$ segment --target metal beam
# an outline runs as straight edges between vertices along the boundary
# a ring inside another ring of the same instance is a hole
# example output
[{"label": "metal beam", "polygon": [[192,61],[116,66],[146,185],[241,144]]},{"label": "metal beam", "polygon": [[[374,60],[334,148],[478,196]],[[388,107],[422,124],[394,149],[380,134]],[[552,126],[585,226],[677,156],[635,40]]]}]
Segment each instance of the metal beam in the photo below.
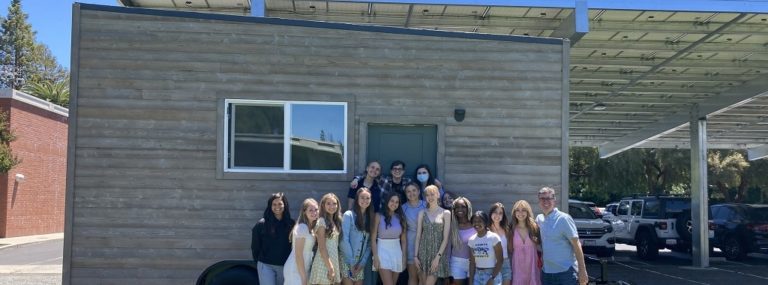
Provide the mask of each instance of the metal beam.
[{"label": "metal beam", "polygon": [[[673,69],[698,68],[716,68],[720,69],[727,68],[741,69],[750,68],[766,68],[768,65],[768,61],[754,60],[724,60],[710,59],[706,60],[696,59],[679,59],[666,65],[666,70]],[[663,59],[645,60],[638,58],[619,58],[607,57],[603,58],[585,57],[575,55],[571,55],[571,62],[572,66],[615,66],[625,68],[647,68],[655,65]]]},{"label": "metal beam", "polygon": [[587,2],[584,0],[577,0],[575,9],[573,11],[569,16],[562,21],[560,27],[551,33],[549,37],[566,38],[570,39],[570,43],[571,47],[589,32],[589,12],[587,8]]},{"label": "metal beam", "polygon": [[265,4],[266,0],[254,0],[249,2],[251,2],[251,16],[256,17],[265,17],[266,11],[266,5]]},{"label": "metal beam", "polygon": [[[614,40],[582,40],[572,48],[577,51],[585,49],[590,50],[625,50],[652,51],[656,50],[661,51],[676,51],[681,50],[688,46],[690,42],[678,41],[679,42],[659,41]],[[734,52],[738,53],[751,52],[759,54],[768,53],[767,45],[763,43],[740,43],[738,44],[726,43],[703,42],[697,47],[695,52]]]},{"label": "metal beam", "polygon": [[747,151],[748,155],[748,159],[751,161],[759,159],[768,157],[768,145],[764,145],[757,147],[748,149]]},{"label": "metal beam", "polygon": [[[601,158],[605,158],[634,147],[640,145],[649,140],[660,137],[688,125],[689,120],[687,112],[676,112],[632,134],[609,143],[600,146],[599,150]],[[768,76],[763,75],[740,86],[729,90],[699,103],[699,112],[705,116],[725,111],[748,102],[754,97],[768,95],[765,84],[768,80]]]},{"label": "metal beam", "polygon": [[691,150],[691,190],[692,196],[691,213],[693,226],[692,239],[692,244],[693,266],[698,267],[709,267],[708,213],[707,164],[707,150],[706,113],[701,113],[698,105],[694,105],[689,114],[691,130],[690,134]]},{"label": "metal beam", "polygon": [[[730,82],[737,83],[751,79],[753,76],[749,77],[741,75],[720,74],[716,75],[698,74],[692,74],[688,73],[684,74],[674,73],[656,73],[658,74],[647,76],[643,81],[668,82]],[[634,78],[633,73],[605,72],[580,71],[576,70],[571,73],[570,80],[590,80],[613,81],[628,81]]]},{"label": "metal beam", "polygon": [[[646,0],[642,1],[622,0],[588,0],[588,9],[627,10],[638,10],[692,12],[701,12],[768,13],[768,2],[728,0]],[[574,9],[577,4],[572,0],[329,0],[335,2],[377,3],[392,4],[448,5],[469,6],[527,7],[556,8]]]}]

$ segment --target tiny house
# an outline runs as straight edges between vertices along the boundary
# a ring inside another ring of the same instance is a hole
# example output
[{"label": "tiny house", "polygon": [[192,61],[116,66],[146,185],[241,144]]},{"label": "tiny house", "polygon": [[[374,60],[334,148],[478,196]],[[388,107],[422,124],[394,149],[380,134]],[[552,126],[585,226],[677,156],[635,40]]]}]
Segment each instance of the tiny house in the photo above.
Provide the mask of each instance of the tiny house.
[{"label": "tiny house", "polygon": [[470,197],[479,210],[498,200],[508,204],[520,199],[533,200],[540,186],[568,187],[563,169],[567,168],[568,42],[558,39],[474,34],[306,21],[125,8],[76,4],[73,12],[72,67],[65,250],[64,284],[191,284],[207,266],[224,259],[250,259],[250,230],[265,209],[267,197],[274,192],[286,192],[295,215],[302,200],[329,192],[345,197],[349,181],[363,170],[368,160],[380,160],[386,173],[391,160],[405,160],[410,174],[418,163],[429,163],[447,189]]}]

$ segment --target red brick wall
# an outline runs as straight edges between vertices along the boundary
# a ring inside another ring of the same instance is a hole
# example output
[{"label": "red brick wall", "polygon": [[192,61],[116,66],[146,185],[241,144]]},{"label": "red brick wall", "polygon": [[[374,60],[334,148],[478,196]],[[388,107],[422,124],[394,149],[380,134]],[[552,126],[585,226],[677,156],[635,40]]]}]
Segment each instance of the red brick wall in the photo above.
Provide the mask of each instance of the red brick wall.
[{"label": "red brick wall", "polygon": [[[0,99],[0,106],[10,106],[9,120],[17,138],[11,145],[12,152],[23,161],[6,174],[0,190],[0,201],[5,207],[5,218],[4,229],[0,230],[0,237],[9,237],[62,232],[64,228],[64,215],[66,180],[67,124],[67,117],[19,101],[8,99]],[[19,173],[25,176],[25,181],[17,183],[14,176]]]}]

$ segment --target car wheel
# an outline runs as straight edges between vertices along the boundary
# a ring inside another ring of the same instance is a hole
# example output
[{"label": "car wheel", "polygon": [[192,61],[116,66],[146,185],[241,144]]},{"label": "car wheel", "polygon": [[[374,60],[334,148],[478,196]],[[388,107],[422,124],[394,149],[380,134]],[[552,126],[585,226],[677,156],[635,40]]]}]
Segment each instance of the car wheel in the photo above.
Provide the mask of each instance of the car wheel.
[{"label": "car wheel", "polygon": [[678,234],[682,239],[688,241],[692,240],[693,228],[693,223],[692,218],[690,212],[683,212],[677,216],[676,221],[676,225],[675,227]]},{"label": "car wheel", "polygon": [[637,239],[636,254],[638,258],[645,260],[651,260],[655,259],[658,255],[658,248],[656,244],[651,235],[646,231],[644,231],[639,234]]},{"label": "car wheel", "polygon": [[745,249],[741,245],[738,239],[734,236],[731,236],[726,239],[723,252],[727,260],[741,260],[745,258],[746,254]]}]

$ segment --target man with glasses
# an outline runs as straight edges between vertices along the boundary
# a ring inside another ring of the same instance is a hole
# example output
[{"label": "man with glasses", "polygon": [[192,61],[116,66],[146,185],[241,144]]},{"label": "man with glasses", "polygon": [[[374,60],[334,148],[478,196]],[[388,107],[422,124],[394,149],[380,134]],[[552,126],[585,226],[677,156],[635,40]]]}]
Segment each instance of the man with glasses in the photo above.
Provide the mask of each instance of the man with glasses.
[{"label": "man with glasses", "polygon": [[583,252],[580,244],[576,226],[571,216],[558,210],[555,206],[556,201],[555,190],[549,187],[543,187],[538,192],[539,205],[543,213],[536,216],[536,222],[540,228],[543,254],[542,285],[561,285],[587,284],[588,278]]},{"label": "man with glasses", "polygon": [[404,176],[405,170],[405,163],[399,160],[396,160],[391,164],[390,171],[391,176],[385,178],[382,184],[383,196],[381,197],[388,197],[389,193],[393,192],[397,193],[400,197],[400,204],[404,203],[408,200],[405,195],[405,186],[411,182],[411,179]]}]

